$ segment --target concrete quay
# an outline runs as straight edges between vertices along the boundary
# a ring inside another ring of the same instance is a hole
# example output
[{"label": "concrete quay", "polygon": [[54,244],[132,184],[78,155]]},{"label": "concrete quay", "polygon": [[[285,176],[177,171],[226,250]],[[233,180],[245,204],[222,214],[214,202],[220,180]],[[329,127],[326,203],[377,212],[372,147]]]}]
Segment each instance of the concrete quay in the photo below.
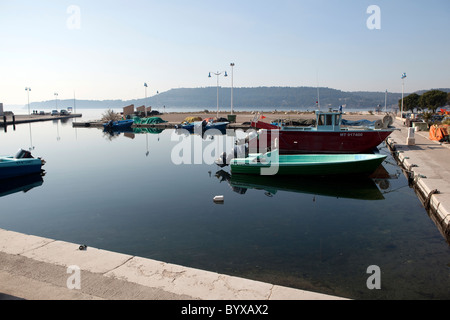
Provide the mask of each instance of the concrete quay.
[{"label": "concrete quay", "polygon": [[62,120],[66,119],[82,117],[82,114],[57,115],[53,116],[49,114],[42,115],[38,114],[33,114],[29,115],[18,115],[10,116],[12,115],[4,116],[0,117],[0,127],[1,127],[26,123],[46,121],[57,120]]},{"label": "concrete quay", "polygon": [[404,171],[427,211],[441,233],[450,245],[450,168],[449,164],[450,156],[450,145],[446,143],[430,140],[428,131],[415,131],[413,140],[408,140],[408,127],[404,126],[401,119],[395,119],[394,125],[397,129],[388,138],[386,142]]},{"label": "concrete quay", "polygon": [[135,256],[88,247],[84,249],[78,244],[23,234],[11,231],[0,229],[0,299],[53,300],[198,300],[258,300],[262,301],[279,300],[347,300],[343,298],[280,286],[167,263]]}]

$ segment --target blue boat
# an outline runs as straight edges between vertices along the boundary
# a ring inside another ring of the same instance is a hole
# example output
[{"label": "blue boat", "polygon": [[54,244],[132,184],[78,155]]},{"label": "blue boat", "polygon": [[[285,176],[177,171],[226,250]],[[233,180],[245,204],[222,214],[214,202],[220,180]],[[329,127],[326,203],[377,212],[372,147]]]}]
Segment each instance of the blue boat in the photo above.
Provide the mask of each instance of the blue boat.
[{"label": "blue boat", "polygon": [[135,120],[129,119],[125,120],[113,121],[112,120],[105,123],[103,123],[103,125],[104,129],[109,130],[123,130],[131,128],[131,127]]},{"label": "blue boat", "polygon": [[217,122],[207,121],[203,120],[205,121],[199,121],[177,125],[174,127],[177,129],[185,129],[189,131],[190,132],[200,131],[204,131],[212,129],[216,129],[220,131],[224,131],[229,123],[230,122]]},{"label": "blue boat", "polygon": [[34,158],[29,151],[21,150],[14,156],[6,156],[0,157],[0,179],[4,179],[23,176],[33,174],[40,173],[45,162],[45,161],[40,158]]}]

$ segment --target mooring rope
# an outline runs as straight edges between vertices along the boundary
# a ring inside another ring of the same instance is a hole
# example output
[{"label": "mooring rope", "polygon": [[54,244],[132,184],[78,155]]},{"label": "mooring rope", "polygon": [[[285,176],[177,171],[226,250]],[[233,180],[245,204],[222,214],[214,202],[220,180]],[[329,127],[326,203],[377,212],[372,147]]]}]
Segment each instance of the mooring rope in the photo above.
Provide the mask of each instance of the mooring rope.
[{"label": "mooring rope", "polygon": [[431,198],[433,194],[439,194],[439,191],[436,189],[435,189],[430,192],[425,200],[424,205],[427,210],[429,210],[430,206]]}]

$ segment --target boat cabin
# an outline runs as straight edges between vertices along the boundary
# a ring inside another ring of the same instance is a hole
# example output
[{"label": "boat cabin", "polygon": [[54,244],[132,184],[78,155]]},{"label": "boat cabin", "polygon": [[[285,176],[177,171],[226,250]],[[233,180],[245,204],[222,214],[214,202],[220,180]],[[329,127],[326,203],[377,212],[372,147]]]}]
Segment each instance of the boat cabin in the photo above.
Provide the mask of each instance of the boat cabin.
[{"label": "boat cabin", "polygon": [[292,130],[293,131],[341,131],[342,119],[342,113],[337,111],[331,111],[326,112],[322,111],[316,111],[316,122],[315,126],[304,127],[294,126],[284,126],[282,130],[288,131]]},{"label": "boat cabin", "polygon": [[339,131],[342,121],[342,113],[340,112],[331,111],[327,112],[316,111],[316,128],[321,131]]}]

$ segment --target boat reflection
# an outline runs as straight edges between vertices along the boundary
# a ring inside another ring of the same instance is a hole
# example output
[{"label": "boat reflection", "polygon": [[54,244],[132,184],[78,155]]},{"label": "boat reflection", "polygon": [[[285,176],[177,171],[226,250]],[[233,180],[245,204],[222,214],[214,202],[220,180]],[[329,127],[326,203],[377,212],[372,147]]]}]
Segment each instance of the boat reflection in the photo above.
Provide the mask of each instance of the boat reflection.
[{"label": "boat reflection", "polygon": [[23,191],[24,193],[28,192],[32,189],[41,186],[43,183],[43,177],[46,173],[39,173],[20,177],[5,179],[0,180],[0,197],[2,197],[19,192]]},{"label": "boat reflection", "polygon": [[175,129],[175,133],[179,135],[184,135],[182,136],[188,137],[192,135],[195,135],[200,136],[205,140],[214,138],[214,136],[222,136],[227,135],[227,130],[225,129],[220,129],[216,128],[204,130],[188,130],[181,128],[177,128],[179,129]]},{"label": "boat reflection", "polygon": [[131,128],[113,128],[115,129],[109,128],[104,128],[103,131],[104,135],[110,140],[119,136],[123,133],[125,137],[127,137],[133,139],[135,136],[135,134],[158,134],[162,133],[165,129],[158,128],[152,127],[135,127]]},{"label": "boat reflection", "polygon": [[268,196],[273,196],[279,191],[283,191],[310,194],[317,196],[319,195],[338,198],[344,198],[362,200],[383,200],[384,196],[373,179],[366,177],[352,177],[350,180],[342,177],[294,177],[263,176],[259,175],[231,174],[223,170],[219,170],[215,176],[222,181],[227,181],[234,192],[241,194],[245,194],[248,189],[262,190]]}]

